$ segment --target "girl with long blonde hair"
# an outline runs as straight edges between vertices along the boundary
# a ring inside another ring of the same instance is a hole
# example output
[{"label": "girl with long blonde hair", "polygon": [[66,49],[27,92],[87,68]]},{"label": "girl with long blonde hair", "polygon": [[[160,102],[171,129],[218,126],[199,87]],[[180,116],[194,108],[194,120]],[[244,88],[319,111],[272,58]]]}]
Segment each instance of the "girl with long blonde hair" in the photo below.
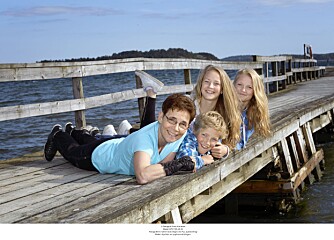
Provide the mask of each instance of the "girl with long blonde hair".
[{"label": "girl with long blonde hair", "polygon": [[238,71],[234,81],[233,82],[241,104],[242,118],[242,124],[240,129],[241,133],[241,137],[240,141],[237,145],[237,149],[239,150],[246,147],[246,144],[251,135],[254,133],[264,137],[268,137],[271,133],[270,128],[270,121],[268,105],[268,99],[265,92],[263,81],[261,77],[255,70],[251,69],[242,69]]},{"label": "girl with long blonde hair", "polygon": [[228,127],[229,132],[228,136],[223,143],[227,145],[231,148],[235,148],[240,139],[240,127],[241,123],[239,103],[238,96],[230,79],[226,72],[220,67],[211,65],[207,65],[201,72],[198,78],[197,83],[191,95],[194,101],[196,108],[196,114],[205,113],[209,111],[216,111],[222,115]]}]

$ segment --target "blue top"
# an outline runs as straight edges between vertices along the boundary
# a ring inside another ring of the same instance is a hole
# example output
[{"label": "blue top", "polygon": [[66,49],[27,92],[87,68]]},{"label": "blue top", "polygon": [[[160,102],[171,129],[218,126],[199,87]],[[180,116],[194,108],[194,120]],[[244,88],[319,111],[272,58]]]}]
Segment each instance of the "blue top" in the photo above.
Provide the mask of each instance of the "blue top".
[{"label": "blue top", "polygon": [[177,141],[167,144],[162,150],[160,155],[158,149],[158,135],[159,123],[156,121],[127,136],[126,138],[122,138],[109,140],[99,145],[92,153],[92,162],[95,168],[101,173],[112,173],[130,175],[135,175],[133,159],[135,152],[140,151],[148,153],[151,159],[151,164],[156,164],[163,160],[169,153],[177,151],[185,136],[185,134]]},{"label": "blue top", "polygon": [[248,129],[249,122],[247,116],[247,109],[244,109],[241,116],[242,118],[242,123],[240,127],[241,137],[241,139],[238,144],[237,142],[236,149],[238,150],[242,150],[240,149],[245,148],[248,141],[251,136],[254,132],[254,128],[250,129]]}]

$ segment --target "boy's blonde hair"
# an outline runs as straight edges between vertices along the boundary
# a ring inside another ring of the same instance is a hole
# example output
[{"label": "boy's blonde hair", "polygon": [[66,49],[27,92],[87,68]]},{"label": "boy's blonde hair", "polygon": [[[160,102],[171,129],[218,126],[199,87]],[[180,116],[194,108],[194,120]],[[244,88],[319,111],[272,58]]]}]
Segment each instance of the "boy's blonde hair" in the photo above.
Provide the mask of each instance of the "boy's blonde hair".
[{"label": "boy's blonde hair", "polygon": [[224,139],[228,137],[229,132],[226,124],[223,117],[217,112],[215,111],[210,111],[206,113],[203,113],[197,116],[194,123],[193,128],[194,133],[196,134],[198,133],[200,129],[205,129],[210,128],[214,129],[219,132],[219,137],[220,139]]}]

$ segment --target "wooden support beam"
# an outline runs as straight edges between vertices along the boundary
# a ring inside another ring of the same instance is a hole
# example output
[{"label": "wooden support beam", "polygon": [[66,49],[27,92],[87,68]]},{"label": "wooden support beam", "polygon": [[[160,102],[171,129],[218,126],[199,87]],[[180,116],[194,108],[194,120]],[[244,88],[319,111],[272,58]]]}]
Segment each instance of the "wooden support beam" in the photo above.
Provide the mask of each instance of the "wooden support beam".
[{"label": "wooden support beam", "polygon": [[274,181],[266,180],[248,180],[233,191],[233,193],[254,193],[261,194],[265,193],[268,194],[273,193],[271,194],[278,193],[287,193],[291,192],[292,187],[284,187],[284,184],[289,183],[291,182],[287,180]]},{"label": "wooden support beam", "polygon": [[294,170],[297,171],[300,167],[301,165],[298,153],[296,146],[296,144],[294,138],[294,133],[293,135],[289,136],[288,141],[289,139],[288,143],[290,150],[290,152],[292,152],[293,159],[292,163],[293,163]]},{"label": "wooden support beam", "polygon": [[[304,124],[303,128],[306,141],[307,146],[310,151],[312,154],[316,153],[316,149],[313,138],[311,129],[310,122],[308,122]],[[321,179],[322,173],[319,164],[317,164],[313,172],[312,172],[316,179],[319,180]]]},{"label": "wooden support beam", "polygon": [[[306,178],[310,176],[311,172],[315,170],[319,165],[320,161],[322,161],[324,158],[324,154],[323,149],[321,149],[319,150],[311,156],[311,157],[300,169],[291,179],[291,180],[294,184],[294,189],[296,189]],[[312,180],[311,183],[313,182]]]},{"label": "wooden support beam", "polygon": [[311,123],[311,127],[312,133],[314,133],[319,130],[326,126],[327,125],[331,122],[331,118],[330,113],[329,111],[325,113],[316,118],[312,119]]},{"label": "wooden support beam", "polygon": [[314,154],[312,156],[299,170],[295,172],[293,176],[289,179],[284,180],[282,179],[277,181],[263,180],[249,180],[245,182],[233,191],[233,193],[255,193],[262,194],[267,193],[265,194],[276,193],[292,193],[302,184],[304,180],[314,169],[324,157],[323,149],[320,149]]},{"label": "wooden support beam", "polygon": [[289,171],[289,173],[291,177],[294,173],[293,165],[290,153],[288,146],[288,144],[286,138],[283,138],[281,141],[282,151],[283,149],[284,158],[283,162],[285,163],[285,168],[286,166],[288,173]]},{"label": "wooden support beam", "polygon": [[174,224],[182,224],[182,221],[179,209],[177,206],[176,208],[175,208],[172,210],[171,211],[172,219]]}]

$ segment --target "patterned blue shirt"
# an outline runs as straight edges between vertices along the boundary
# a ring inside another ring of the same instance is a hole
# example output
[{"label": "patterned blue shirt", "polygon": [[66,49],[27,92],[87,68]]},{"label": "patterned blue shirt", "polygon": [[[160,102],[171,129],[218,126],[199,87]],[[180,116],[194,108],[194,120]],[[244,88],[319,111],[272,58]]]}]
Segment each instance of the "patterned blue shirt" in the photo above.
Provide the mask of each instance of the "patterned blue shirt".
[{"label": "patterned blue shirt", "polygon": [[187,131],[186,135],[182,142],[176,155],[176,159],[180,158],[184,156],[188,156],[193,157],[196,159],[196,168],[197,170],[203,167],[204,163],[204,161],[201,156],[210,154],[210,150],[206,153],[201,155],[198,151],[198,144],[197,139],[191,128],[190,127]]}]

